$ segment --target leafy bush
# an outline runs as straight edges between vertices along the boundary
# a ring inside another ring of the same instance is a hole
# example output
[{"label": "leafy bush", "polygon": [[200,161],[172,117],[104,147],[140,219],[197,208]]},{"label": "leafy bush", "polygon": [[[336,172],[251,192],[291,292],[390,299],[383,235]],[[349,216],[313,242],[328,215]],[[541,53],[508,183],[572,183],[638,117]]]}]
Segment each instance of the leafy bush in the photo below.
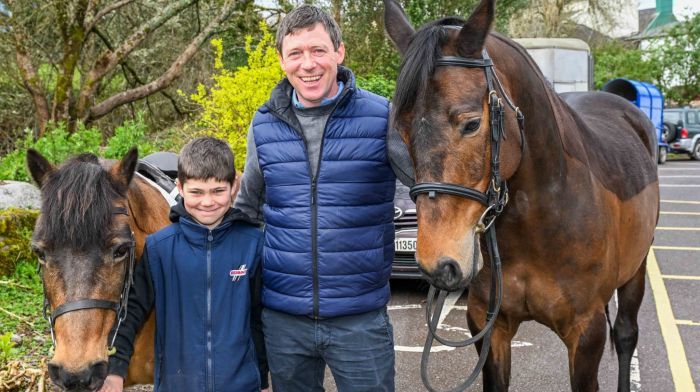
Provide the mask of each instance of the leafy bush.
[{"label": "leafy bush", "polygon": [[277,57],[273,36],[269,31],[265,23],[261,22],[262,37],[253,48],[253,40],[251,36],[246,37],[245,50],[248,56],[247,65],[239,67],[233,72],[224,68],[222,60],[223,44],[221,40],[211,40],[216,51],[215,68],[217,72],[213,77],[214,84],[208,92],[204,85],[199,85],[196,93],[192,94],[190,98],[203,109],[201,115],[197,120],[197,124],[205,129],[205,133],[227,140],[231,146],[236,156],[236,170],[242,170],[245,161],[247,132],[251,121],[258,108],[267,100],[272,89],[284,76]]},{"label": "leafy bush", "polygon": [[11,341],[12,333],[8,331],[7,333],[0,335],[0,365],[9,362],[10,358],[15,354],[16,350],[14,347],[16,344]]},{"label": "leafy bush", "polygon": [[148,128],[147,124],[143,120],[140,113],[135,120],[127,120],[120,126],[116,128],[113,136],[108,139],[106,147],[104,151],[104,157],[112,159],[120,159],[133,147],[138,147],[139,156],[144,156],[150,154],[154,150],[152,144],[147,140],[146,135]]},{"label": "leafy bush", "polygon": [[391,100],[393,96],[396,84],[394,80],[390,80],[383,76],[378,74],[370,74],[366,76],[357,76],[356,81],[358,87],[367,90]]},{"label": "leafy bush", "polygon": [[18,142],[16,148],[12,153],[0,158],[0,179],[24,181],[29,181],[29,176],[25,168],[26,150],[32,148],[38,151],[51,162],[60,162],[74,155],[85,152],[98,153],[102,142],[101,132],[95,128],[86,128],[83,124],[79,124],[77,129],[73,134],[68,133],[64,124],[60,123],[47,131],[43,137],[34,142],[31,130],[26,130],[24,139]]}]

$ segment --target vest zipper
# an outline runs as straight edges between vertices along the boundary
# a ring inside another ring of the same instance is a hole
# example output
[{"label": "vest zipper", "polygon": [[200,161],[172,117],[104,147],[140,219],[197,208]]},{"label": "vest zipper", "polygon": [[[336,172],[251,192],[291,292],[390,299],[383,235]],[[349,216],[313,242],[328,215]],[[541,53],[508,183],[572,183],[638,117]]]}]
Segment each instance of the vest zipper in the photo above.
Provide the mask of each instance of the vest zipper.
[{"label": "vest zipper", "polygon": [[274,110],[270,110],[271,114],[276,117],[296,131],[299,135],[304,145],[307,159],[308,174],[311,179],[311,237],[312,257],[313,303],[313,313],[312,318],[319,319],[319,281],[318,272],[317,215],[317,178],[320,173],[320,169],[325,139],[325,134],[328,123],[339,104],[347,99],[349,88],[345,88],[338,99],[334,103],[332,108],[329,113],[323,128],[317,165],[316,175],[312,177],[311,164],[308,162],[309,158],[309,153],[307,141],[302,130],[293,125],[286,117],[281,115]]},{"label": "vest zipper", "polygon": [[212,299],[212,251],[213,235],[210,229],[207,236],[207,319],[206,340],[207,354],[206,358],[207,364],[207,390],[211,392],[213,391],[213,372],[212,355],[213,357],[212,348],[212,311],[211,307]]}]

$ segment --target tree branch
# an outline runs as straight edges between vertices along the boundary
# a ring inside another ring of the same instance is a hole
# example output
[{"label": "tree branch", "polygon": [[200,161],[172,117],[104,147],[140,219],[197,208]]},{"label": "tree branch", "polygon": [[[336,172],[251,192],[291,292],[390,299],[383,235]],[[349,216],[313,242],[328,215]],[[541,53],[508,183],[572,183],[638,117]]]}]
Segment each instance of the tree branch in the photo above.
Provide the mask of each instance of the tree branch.
[{"label": "tree branch", "polygon": [[92,18],[88,21],[86,21],[85,28],[86,33],[90,33],[98,22],[106,15],[134,1],[132,0],[123,0],[112,4],[106,7],[100,11]]},{"label": "tree branch", "polygon": [[[122,72],[127,82],[133,88],[136,84],[143,85],[147,83],[141,79],[133,68],[129,64],[126,58],[121,64]],[[175,111],[178,115],[182,116],[183,114],[181,110],[178,106],[176,101],[171,95],[164,91],[159,92],[170,101]],[[108,49],[113,50],[113,47],[107,36],[104,35],[100,30],[95,28],[94,30],[96,34],[103,42]],[[150,107],[150,103],[146,102],[149,107],[149,111],[154,112]],[[134,79],[134,84],[129,80],[129,76]]]},{"label": "tree branch", "polygon": [[167,71],[157,79],[145,85],[116,94],[93,107],[86,114],[83,118],[86,122],[95,120],[100,118],[107,114],[117,107],[130,102],[136,101],[166,88],[171,84],[173,80],[180,76],[183,66],[191,59],[201,46],[211,35],[215,29],[233,13],[236,0],[231,0],[224,5],[218,16],[209,23],[202,32],[195,37],[188,45],[185,49],[173,62]]},{"label": "tree branch", "polygon": [[36,111],[35,115],[37,122],[38,131],[33,135],[37,138],[43,136],[45,129],[50,117],[49,106],[45,92],[28,51],[24,44],[28,40],[21,27],[17,25],[12,25],[12,36],[15,53],[16,63],[25,88],[28,92],[33,100]]},{"label": "tree branch", "polygon": [[126,39],[122,45],[115,50],[105,52],[96,62],[94,67],[89,73],[86,78],[78,100],[77,109],[77,114],[79,118],[86,117],[88,110],[88,103],[93,96],[101,79],[112,70],[127,56],[153,31],[157,29],[170,19],[186,8],[193,4],[197,0],[179,0],[170,4],[150,20],[139,28],[136,32]]}]

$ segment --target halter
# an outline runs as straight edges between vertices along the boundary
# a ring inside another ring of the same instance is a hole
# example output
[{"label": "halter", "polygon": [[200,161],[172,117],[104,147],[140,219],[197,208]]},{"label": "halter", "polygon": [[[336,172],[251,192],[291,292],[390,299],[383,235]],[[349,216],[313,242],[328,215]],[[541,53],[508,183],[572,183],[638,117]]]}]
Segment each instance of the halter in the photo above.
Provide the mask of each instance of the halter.
[{"label": "halter", "polygon": [[[56,347],[55,330],[54,326],[57,318],[62,315],[74,311],[88,309],[107,309],[115,311],[117,316],[116,325],[113,330],[111,339],[109,339],[108,354],[111,355],[115,353],[114,343],[120,326],[127,315],[128,301],[128,296],[130,288],[133,283],[133,277],[135,253],[135,242],[133,232],[130,232],[131,241],[129,247],[129,261],[125,263],[124,279],[119,302],[89,298],[66,302],[58,306],[49,314],[50,306],[46,292],[46,288],[41,271],[41,263],[38,268],[42,281],[44,299],[43,310],[43,317],[49,322],[52,341],[54,349]],[[122,214],[128,216],[128,210],[123,207],[115,207],[112,214]]]},{"label": "halter", "polygon": [[[430,392],[437,392],[429,382],[427,371],[430,352],[434,339],[450,347],[465,347],[483,339],[482,349],[476,366],[467,379],[449,392],[460,392],[468,388],[476,379],[484,366],[490,346],[490,338],[502,301],[502,277],[501,262],[497,244],[494,221],[502,212],[508,201],[508,191],[506,181],[500,177],[500,153],[501,139],[505,140],[506,136],[503,121],[504,110],[502,101],[497,94],[499,90],[509,106],[515,111],[521,138],[521,154],[524,146],[524,115],[512,102],[503,88],[493,68],[493,63],[486,50],[482,50],[483,59],[452,56],[442,56],[436,62],[436,66],[453,66],[484,69],[489,95],[489,101],[491,140],[491,174],[488,188],[486,192],[456,184],[437,182],[426,182],[417,184],[411,188],[410,195],[414,202],[419,194],[427,194],[429,199],[434,199],[437,193],[453,195],[477,201],[484,205],[486,209],[478,221],[476,230],[477,234],[484,234],[492,266],[488,309],[486,317],[486,326],[477,335],[462,341],[450,341],[437,336],[437,330],[439,319],[447,292],[443,290],[438,290],[431,285],[428,295],[426,314],[428,332],[421,360],[421,376],[424,384]],[[437,302],[433,308],[436,290],[437,290]]]}]

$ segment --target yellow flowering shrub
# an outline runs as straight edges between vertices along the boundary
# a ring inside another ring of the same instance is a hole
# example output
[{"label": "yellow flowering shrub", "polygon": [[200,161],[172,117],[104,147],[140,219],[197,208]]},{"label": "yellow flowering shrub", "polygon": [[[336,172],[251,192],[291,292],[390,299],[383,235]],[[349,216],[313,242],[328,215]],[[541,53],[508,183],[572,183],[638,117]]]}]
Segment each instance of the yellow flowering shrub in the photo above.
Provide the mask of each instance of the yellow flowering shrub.
[{"label": "yellow flowering shrub", "polygon": [[202,107],[202,112],[196,124],[206,129],[209,134],[227,140],[235,153],[237,170],[242,171],[246,154],[246,136],[251,121],[256,111],[269,97],[270,93],[276,84],[285,76],[279,63],[276,52],[274,38],[265,23],[261,21],[260,26],[263,36],[254,48],[252,36],[246,36],[245,50],[248,56],[247,65],[239,67],[234,71],[225,69],[222,62],[223,48],[223,42],[219,38],[211,41],[216,51],[215,66],[216,71],[213,76],[214,84],[208,92],[204,85],[199,85],[196,93],[189,96],[193,101]]}]

